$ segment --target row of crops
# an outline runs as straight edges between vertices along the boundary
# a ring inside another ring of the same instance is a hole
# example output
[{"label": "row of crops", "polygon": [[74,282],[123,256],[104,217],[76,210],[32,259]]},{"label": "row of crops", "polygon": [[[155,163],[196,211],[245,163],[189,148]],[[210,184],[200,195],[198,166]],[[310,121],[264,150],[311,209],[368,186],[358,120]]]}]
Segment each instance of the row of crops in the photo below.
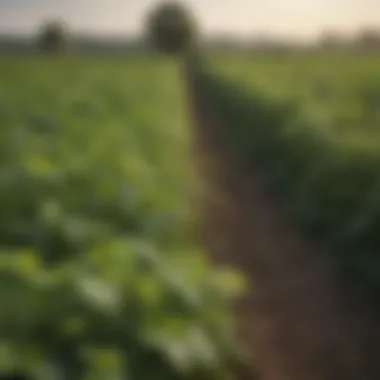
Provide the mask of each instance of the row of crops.
[{"label": "row of crops", "polygon": [[38,379],[138,379],[223,379],[227,374],[227,366],[234,361],[235,350],[228,305],[241,286],[239,278],[229,270],[211,268],[197,241],[197,219],[192,210],[191,198],[196,182],[187,151],[188,137],[185,109],[179,75],[174,62],[152,57],[137,57],[125,59],[69,57],[1,57],[0,62],[0,288],[2,303],[0,314],[0,374],[17,370],[32,374]]},{"label": "row of crops", "polygon": [[224,122],[224,128],[231,141],[255,169],[260,168],[287,213],[312,238],[324,241],[328,248],[328,256],[344,276],[368,297],[378,299],[380,292],[380,85],[380,56],[373,53],[364,53],[360,55],[353,53],[323,53],[268,55],[210,55],[204,63],[200,73],[204,88],[213,102],[214,108]]}]

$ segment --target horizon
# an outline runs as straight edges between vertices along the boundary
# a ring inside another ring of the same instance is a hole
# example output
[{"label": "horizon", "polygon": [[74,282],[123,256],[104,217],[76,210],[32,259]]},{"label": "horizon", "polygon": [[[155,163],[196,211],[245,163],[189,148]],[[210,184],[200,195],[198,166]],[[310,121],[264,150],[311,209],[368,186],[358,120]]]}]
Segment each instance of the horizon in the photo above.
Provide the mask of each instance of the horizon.
[{"label": "horizon", "polygon": [[[313,40],[325,31],[330,31],[350,35],[364,28],[380,28],[380,3],[375,0],[335,0],[334,5],[327,0],[287,0],[286,4],[281,0],[270,0],[265,3],[253,3],[249,0],[227,0],[221,5],[219,0],[189,0],[183,1],[194,13],[204,35],[208,37],[225,36],[242,39],[252,39],[265,35],[284,39]],[[143,34],[144,16],[159,0],[111,0],[94,2],[90,0],[34,0],[32,5],[30,0],[0,0],[0,34],[33,35],[44,21],[52,19],[60,19],[67,24],[74,35],[83,34],[104,37],[125,37],[134,38]]]}]

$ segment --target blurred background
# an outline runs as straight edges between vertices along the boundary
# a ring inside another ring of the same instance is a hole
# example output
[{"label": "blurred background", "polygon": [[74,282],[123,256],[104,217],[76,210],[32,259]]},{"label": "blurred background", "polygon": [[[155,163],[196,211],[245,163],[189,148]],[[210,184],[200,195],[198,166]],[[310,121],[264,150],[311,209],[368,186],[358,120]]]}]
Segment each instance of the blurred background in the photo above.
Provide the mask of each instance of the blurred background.
[{"label": "blurred background", "polygon": [[[231,303],[248,287],[241,274],[228,266],[212,264],[202,239],[201,218],[194,200],[201,191],[218,200],[219,190],[203,186],[191,155],[192,127],[186,78],[179,62],[190,62],[204,91],[225,124],[225,131],[252,168],[258,163],[291,220],[313,239],[320,239],[329,246],[329,259],[341,278],[355,288],[364,302],[379,306],[380,284],[380,215],[379,178],[380,156],[380,3],[376,0],[268,0],[262,3],[248,0],[190,0],[181,2],[146,0],[0,0],[0,380],[35,379],[227,380],[245,363],[246,353],[237,342]],[[186,61],[195,51],[200,59],[196,62]]]},{"label": "blurred background", "polygon": [[[311,0],[302,2],[295,0],[284,3],[278,0],[273,0],[264,3],[242,0],[221,2],[216,0],[189,0],[184,2],[195,14],[200,25],[205,42],[209,46],[245,48],[250,49],[266,46],[274,46],[280,43],[337,46],[368,44],[377,45],[379,38],[380,7],[375,0],[360,1],[356,0],[330,2],[326,0]],[[72,36],[72,44],[74,49],[95,50],[122,50],[138,48],[141,44],[141,38],[145,30],[144,20],[148,12],[158,3],[154,0],[128,1],[110,0],[109,2],[84,0],[76,1],[52,1],[2,0],[0,17],[1,47],[3,51],[11,49],[18,50],[27,50],[32,48],[32,39],[43,23],[56,20],[62,21],[68,26]]]}]

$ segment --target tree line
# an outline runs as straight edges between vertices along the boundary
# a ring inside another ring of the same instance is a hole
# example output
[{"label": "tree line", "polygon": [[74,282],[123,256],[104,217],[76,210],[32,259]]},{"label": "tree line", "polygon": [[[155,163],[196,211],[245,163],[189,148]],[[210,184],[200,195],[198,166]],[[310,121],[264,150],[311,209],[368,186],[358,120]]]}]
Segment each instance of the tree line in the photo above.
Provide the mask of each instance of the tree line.
[{"label": "tree line", "polygon": [[[171,54],[181,54],[193,48],[199,44],[199,29],[194,14],[181,2],[174,0],[165,0],[158,4],[145,16],[145,32],[142,39],[132,41],[127,39],[119,40],[97,41],[90,37],[84,38],[79,38],[73,35],[68,25],[61,21],[47,21],[40,26],[33,44],[28,46],[28,50],[56,53],[66,51],[71,49],[103,51],[120,51],[148,49]],[[321,33],[320,38],[313,45],[319,48],[348,49],[364,48],[375,49],[380,48],[380,28],[363,28],[350,38],[335,31],[327,30]],[[233,50],[270,49],[276,50],[293,49],[294,47],[291,41],[280,41],[269,36],[256,40],[242,42],[229,36],[223,38],[211,39],[202,42],[210,48]],[[5,40],[0,40],[0,50],[26,50],[25,41],[17,40]]]},{"label": "tree line", "polygon": [[[185,52],[196,45],[198,32],[196,25],[195,18],[189,9],[182,3],[175,1],[166,1],[158,4],[146,17],[145,22],[145,34],[143,43],[148,47],[155,50],[169,54],[181,54]],[[65,51],[70,48],[71,35],[68,25],[60,21],[50,21],[43,24],[38,31],[36,42],[40,51],[54,53]]]}]

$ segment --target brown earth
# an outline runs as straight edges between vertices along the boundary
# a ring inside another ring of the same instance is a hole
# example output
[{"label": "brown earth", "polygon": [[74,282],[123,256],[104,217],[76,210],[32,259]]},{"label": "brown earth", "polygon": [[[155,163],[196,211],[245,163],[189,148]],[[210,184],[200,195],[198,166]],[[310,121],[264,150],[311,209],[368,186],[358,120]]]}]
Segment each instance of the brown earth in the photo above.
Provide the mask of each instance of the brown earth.
[{"label": "brown earth", "polygon": [[376,325],[364,310],[354,303],[350,292],[338,283],[323,254],[323,247],[307,239],[287,220],[274,200],[266,190],[264,181],[250,169],[245,168],[239,154],[231,148],[218,127],[222,122],[202,91],[202,85],[189,65],[185,70],[194,142],[194,154],[203,183],[199,201],[202,209],[205,244],[215,262],[234,266],[243,272],[251,283],[252,291],[236,305],[239,336],[254,359],[257,373],[252,369],[249,374],[235,376],[239,380],[380,380],[380,354],[379,339],[375,337]]}]

